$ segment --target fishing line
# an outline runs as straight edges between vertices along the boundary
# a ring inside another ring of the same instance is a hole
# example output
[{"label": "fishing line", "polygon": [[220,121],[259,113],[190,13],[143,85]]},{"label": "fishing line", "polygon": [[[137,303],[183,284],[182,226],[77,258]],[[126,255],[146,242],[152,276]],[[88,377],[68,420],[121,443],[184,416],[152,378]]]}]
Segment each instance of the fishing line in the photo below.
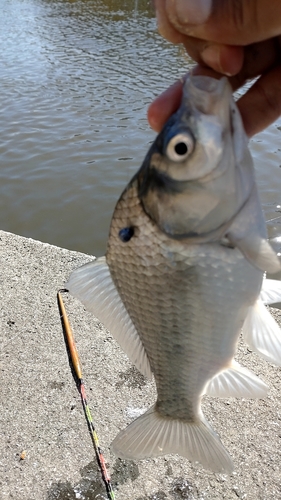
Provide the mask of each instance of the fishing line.
[{"label": "fishing line", "polygon": [[65,335],[65,339],[69,353],[71,364],[71,366],[77,380],[77,386],[81,399],[85,415],[92,440],[94,447],[97,460],[106,489],[109,500],[114,500],[115,496],[107,470],[104,457],[100,447],[98,437],[95,428],[86,396],[85,387],[82,375],[82,370],[77,349],[75,343],[72,331],[66,312],[64,304],[62,299],[61,292],[67,292],[67,289],[61,289],[57,294],[59,309]]}]

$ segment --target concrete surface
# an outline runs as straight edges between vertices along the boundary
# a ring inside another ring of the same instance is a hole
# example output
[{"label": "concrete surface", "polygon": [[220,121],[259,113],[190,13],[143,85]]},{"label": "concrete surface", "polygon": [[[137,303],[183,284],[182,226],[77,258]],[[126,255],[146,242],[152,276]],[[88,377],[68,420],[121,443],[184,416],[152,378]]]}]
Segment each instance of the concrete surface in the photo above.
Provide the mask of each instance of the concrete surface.
[{"label": "concrete surface", "polygon": [[[56,299],[57,292],[73,269],[90,260],[88,256],[0,231],[1,305],[1,386],[0,499],[33,500],[90,500],[107,498],[100,476],[78,393],[69,366]],[[112,479],[117,500],[237,499],[258,500],[281,499],[280,456],[281,434],[280,369],[264,362],[242,344],[237,357],[240,362],[262,377],[270,387],[270,395],[264,400],[222,400],[205,398],[203,408],[206,416],[220,435],[223,442],[233,458],[237,470],[230,476],[210,473],[177,456],[133,462],[119,460],[110,452],[109,445],[120,429],[130,422],[135,411],[151,406],[155,396],[153,383],[145,380],[132,366],[110,335],[94,317],[84,311],[83,307],[68,295],[64,295],[66,307],[76,340],[82,364],[88,401]]]}]

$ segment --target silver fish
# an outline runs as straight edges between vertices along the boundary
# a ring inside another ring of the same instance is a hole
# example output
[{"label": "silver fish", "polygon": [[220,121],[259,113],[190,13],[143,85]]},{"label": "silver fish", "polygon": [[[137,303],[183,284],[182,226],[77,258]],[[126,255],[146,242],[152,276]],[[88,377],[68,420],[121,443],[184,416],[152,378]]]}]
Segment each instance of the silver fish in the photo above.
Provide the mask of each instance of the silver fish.
[{"label": "silver fish", "polygon": [[[116,206],[111,224],[106,256],[88,264],[73,272],[66,286],[72,295],[76,297],[105,324],[132,361],[144,375],[156,378],[157,400],[154,406],[137,419],[116,437],[112,444],[113,450],[119,457],[134,459],[177,453],[214,471],[230,472],[233,468],[232,460],[202,413],[201,400],[205,393],[219,397],[265,397],[267,386],[253,374],[233,361],[243,323],[247,342],[265,358],[281,364],[281,338],[277,324],[270,333],[264,322],[265,307],[259,298],[264,271],[275,272],[280,269],[279,260],[267,241],[265,224],[257,192],[252,160],[240,116],[232,97],[231,89],[226,79],[217,80],[207,77],[193,76],[186,79],[181,107],[169,120],[151,147],[142,166],[126,188]],[[272,282],[264,292],[263,300],[268,303],[281,295]]]}]

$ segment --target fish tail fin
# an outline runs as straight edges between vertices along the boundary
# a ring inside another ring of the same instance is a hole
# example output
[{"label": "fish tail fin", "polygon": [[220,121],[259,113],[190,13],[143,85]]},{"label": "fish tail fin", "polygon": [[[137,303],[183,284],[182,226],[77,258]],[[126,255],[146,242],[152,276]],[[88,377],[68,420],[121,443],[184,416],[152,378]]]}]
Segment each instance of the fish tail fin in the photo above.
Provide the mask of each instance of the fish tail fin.
[{"label": "fish tail fin", "polygon": [[140,459],[159,456],[171,453],[180,455],[188,459],[193,462],[199,462],[206,468],[216,472],[223,472],[230,473],[233,469],[233,462],[217,436],[202,414],[200,419],[196,422],[188,422],[176,419],[162,417],[157,411],[154,406],[133,422],[124,430],[120,432],[114,440],[111,446],[113,451],[118,457],[126,459]]}]

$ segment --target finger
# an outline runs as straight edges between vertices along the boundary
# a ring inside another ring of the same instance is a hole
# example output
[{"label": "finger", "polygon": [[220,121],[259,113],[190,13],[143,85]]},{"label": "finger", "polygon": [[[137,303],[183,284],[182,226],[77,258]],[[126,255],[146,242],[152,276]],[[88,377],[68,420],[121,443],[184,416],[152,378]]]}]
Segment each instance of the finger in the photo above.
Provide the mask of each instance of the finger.
[{"label": "finger", "polygon": [[[165,2],[162,0],[154,0],[154,4],[156,9],[156,14],[158,25],[158,29],[159,33],[165,37],[169,41],[175,44],[182,43],[185,47],[187,52],[191,58],[195,61],[199,63],[203,63],[202,55],[206,50],[206,59],[208,58],[210,42],[192,37],[187,36],[181,33],[172,26],[166,14],[165,7]],[[209,59],[211,68],[212,66],[212,53],[212,49],[208,61],[206,60],[206,64],[209,64]],[[218,64],[216,60],[215,65],[216,67]]]},{"label": "finger", "polygon": [[206,65],[218,72],[227,76],[235,75],[240,73],[240,78],[241,84],[249,78],[254,78],[269,68],[279,60],[281,59],[280,49],[280,45],[277,38],[274,38],[246,46],[245,48],[236,46],[230,46],[214,44],[198,39],[190,37],[185,37],[184,44],[187,52],[192,59],[202,65]]},{"label": "finger", "polygon": [[152,129],[156,131],[156,132],[160,132],[169,117],[177,110],[180,105],[182,97],[182,89],[183,85],[182,81],[178,81],[170,87],[154,100],[150,105],[148,109],[147,114],[148,121]]},{"label": "finger", "polygon": [[[281,114],[281,65],[270,70],[258,79],[255,83],[237,102],[238,107],[240,111],[246,133],[250,137],[261,131],[275,121]],[[150,125],[156,132],[160,131],[170,116],[177,110],[180,105],[182,94],[182,81],[178,81],[170,87],[152,102],[148,109],[148,120]],[[204,68],[200,66],[196,66],[192,74],[210,76],[214,78],[221,78],[220,74],[215,72],[208,68]],[[241,79],[234,77],[229,80],[234,91],[240,87]]]},{"label": "finger", "polygon": [[[270,70],[259,78],[241,98],[237,101],[237,105],[240,111],[246,133],[250,137],[263,130],[281,116],[281,64]],[[210,76],[214,78],[221,78],[221,75],[207,68],[197,65],[191,73],[199,75]],[[234,77],[229,80],[233,90],[239,88],[241,83],[245,83],[246,79],[243,81]]]},{"label": "finger", "polygon": [[159,33],[165,38],[169,41],[175,44],[183,43],[185,35],[181,33],[176,29],[173,26],[170,22],[168,16],[166,15],[165,2],[162,0],[154,0],[155,11],[157,20],[158,28]]},{"label": "finger", "polygon": [[[163,0],[162,17],[166,16],[172,29],[183,34],[215,42],[216,43],[230,45],[246,45],[279,35],[281,32],[281,4],[280,0],[209,0]],[[159,0],[155,4],[157,10],[159,6]]]},{"label": "finger", "polygon": [[163,0],[154,0],[158,25],[159,33],[163,35],[166,39],[176,44],[182,43],[185,47],[188,54],[197,62],[206,64],[215,70],[227,75],[232,75],[237,73],[241,68],[243,60],[243,51],[242,47],[226,46],[219,44],[214,44],[198,38],[187,36],[181,33],[172,26],[166,14],[165,3]]},{"label": "finger", "polygon": [[281,64],[281,59],[279,53],[279,45],[277,39],[273,39],[248,46],[244,48],[244,60],[243,65],[239,73],[233,76],[229,77],[229,81],[234,91],[243,86],[246,82],[266,73],[267,73],[273,68]]},{"label": "finger", "polygon": [[237,104],[241,114],[245,130],[248,136],[251,137],[264,129],[276,120],[281,114],[281,66],[278,66],[259,78],[246,94],[245,94],[238,100]]},{"label": "finger", "polygon": [[236,90],[243,86],[248,81],[267,72],[275,66],[281,63],[279,52],[279,47],[276,39],[272,39],[265,41],[250,45],[244,48],[243,63],[241,70],[235,75],[230,77],[229,81],[233,89]]},{"label": "finger", "polygon": [[[208,44],[200,54],[200,58],[197,62],[203,63],[220,73],[229,76],[239,73],[242,68],[244,59],[244,48],[227,45],[216,44],[210,43],[212,44]],[[188,48],[186,47],[187,52],[189,52]]]},{"label": "finger", "polygon": [[196,38],[177,34],[175,37],[169,25],[166,29],[167,38],[175,43],[182,43],[184,46],[187,52],[192,59],[200,64],[205,64],[217,71],[228,76],[238,73],[242,67],[243,61],[244,50],[242,47],[217,44]]}]

